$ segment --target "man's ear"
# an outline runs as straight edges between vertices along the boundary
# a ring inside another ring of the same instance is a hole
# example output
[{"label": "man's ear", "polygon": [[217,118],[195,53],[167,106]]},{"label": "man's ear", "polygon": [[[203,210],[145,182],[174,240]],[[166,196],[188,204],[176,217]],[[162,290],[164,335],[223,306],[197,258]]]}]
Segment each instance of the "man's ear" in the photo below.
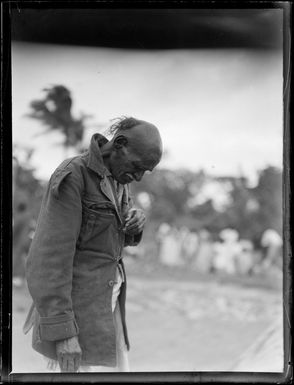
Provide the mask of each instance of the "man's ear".
[{"label": "man's ear", "polygon": [[126,147],[128,143],[128,142],[127,138],[123,135],[121,135],[117,136],[114,140],[114,145],[115,149],[121,149],[122,147]]}]

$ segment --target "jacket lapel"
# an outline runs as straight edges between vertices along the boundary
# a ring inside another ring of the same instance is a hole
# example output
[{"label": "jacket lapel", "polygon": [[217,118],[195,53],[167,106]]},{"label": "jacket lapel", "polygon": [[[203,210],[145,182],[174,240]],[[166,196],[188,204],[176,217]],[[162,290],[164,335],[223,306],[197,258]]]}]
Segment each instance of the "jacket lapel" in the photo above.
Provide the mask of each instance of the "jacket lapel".
[{"label": "jacket lapel", "polygon": [[129,208],[129,194],[128,185],[124,185],[123,187],[122,204],[122,212],[124,216],[127,212]]},{"label": "jacket lapel", "polygon": [[121,212],[118,206],[118,203],[114,193],[113,188],[109,179],[107,176],[104,176],[100,182],[100,186],[101,190],[108,199],[113,203],[118,216],[121,223],[123,223],[122,217],[121,216]]}]

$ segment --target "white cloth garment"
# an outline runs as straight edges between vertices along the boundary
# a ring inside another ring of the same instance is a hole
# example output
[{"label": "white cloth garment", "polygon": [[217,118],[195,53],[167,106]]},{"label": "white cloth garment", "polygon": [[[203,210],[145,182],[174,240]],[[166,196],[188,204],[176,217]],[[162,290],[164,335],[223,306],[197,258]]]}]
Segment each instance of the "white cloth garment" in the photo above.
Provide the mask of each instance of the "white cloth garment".
[{"label": "white cloth garment", "polygon": [[116,270],[116,273],[115,282],[113,286],[112,299],[112,311],[114,312],[118,297],[119,296],[122,283],[123,282],[122,273],[118,267]]}]

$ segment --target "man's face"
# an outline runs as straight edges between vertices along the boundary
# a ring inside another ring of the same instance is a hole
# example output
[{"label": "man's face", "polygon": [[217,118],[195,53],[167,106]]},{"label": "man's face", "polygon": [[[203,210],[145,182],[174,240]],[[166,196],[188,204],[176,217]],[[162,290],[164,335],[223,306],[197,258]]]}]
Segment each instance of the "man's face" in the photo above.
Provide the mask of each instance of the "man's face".
[{"label": "man's face", "polygon": [[137,128],[133,128],[128,137],[124,135],[115,139],[113,152],[110,158],[110,170],[113,176],[119,183],[124,184],[130,183],[134,181],[140,181],[146,171],[152,171],[154,167],[158,164],[161,158],[162,149],[161,148],[161,140],[158,135],[154,130],[146,130],[147,126],[142,125]]},{"label": "man's face", "polygon": [[130,183],[134,181],[140,181],[146,171],[152,171],[155,166],[159,163],[160,158],[156,156],[156,154],[151,151],[148,155],[146,152],[138,152],[139,149],[135,149],[130,146],[123,147],[115,151],[110,164],[111,168],[111,172],[113,176],[119,183],[124,184]]}]

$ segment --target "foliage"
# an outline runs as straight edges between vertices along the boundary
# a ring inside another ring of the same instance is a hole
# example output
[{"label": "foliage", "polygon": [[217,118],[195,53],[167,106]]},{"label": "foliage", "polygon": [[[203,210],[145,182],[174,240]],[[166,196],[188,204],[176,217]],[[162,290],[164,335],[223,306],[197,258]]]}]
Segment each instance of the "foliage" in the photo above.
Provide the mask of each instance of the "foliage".
[{"label": "foliage", "polygon": [[[149,224],[147,233],[149,241],[153,239],[160,223],[165,222],[173,225],[179,228],[183,226],[187,227],[191,230],[198,231],[204,228],[211,232],[215,240],[221,230],[228,227],[236,229],[239,233],[241,238],[250,239],[258,246],[262,233],[269,228],[275,229],[282,235],[282,172],[274,167],[268,167],[260,172],[258,184],[255,188],[248,187],[246,179],[230,177],[224,178],[214,178],[201,171],[196,173],[188,170],[173,170],[157,169],[144,177],[140,183],[133,183],[131,187],[135,202],[139,206],[141,205],[140,196],[143,193],[149,197],[149,205],[145,206]],[[44,187],[35,177],[32,168],[27,164],[14,163],[14,242],[19,244],[15,249],[19,254],[28,250],[29,241],[28,236],[32,223],[35,225],[41,203]],[[218,185],[229,184],[230,188],[227,193],[230,197],[225,208],[221,210],[215,206],[213,196],[203,201],[197,201],[208,181],[213,181]],[[23,226],[23,231],[18,230]]]},{"label": "foliage", "polygon": [[[140,183],[133,183],[131,187],[136,204],[145,208],[149,225],[147,231],[148,238],[152,241],[160,223],[166,222],[179,228],[183,226],[195,231],[205,228],[216,238],[221,230],[228,227],[236,229],[242,238],[251,239],[257,247],[262,234],[266,229],[271,228],[282,234],[282,171],[272,166],[260,171],[258,183],[255,188],[248,187],[246,178],[225,177],[219,178],[210,176],[203,171],[195,172],[184,170],[155,169],[151,174],[146,174]],[[44,187],[34,175],[34,171],[30,164],[30,158],[34,150],[26,149],[26,161],[15,158],[13,176],[14,188],[13,203],[14,217],[13,230],[14,256],[15,266],[20,265],[19,258],[28,251],[30,240],[29,234],[34,228],[40,208]],[[56,85],[43,91],[47,93],[43,99],[30,102],[31,110],[28,116],[40,121],[47,127],[47,131],[56,130],[64,135],[64,147],[73,146],[78,152],[82,149],[81,144],[86,127],[85,122],[85,114],[76,120],[71,114],[72,100],[70,91],[62,85]],[[141,196],[145,197],[144,201],[139,200]]]},{"label": "foliage", "polygon": [[78,119],[74,118],[71,111],[72,105],[72,99],[70,91],[64,85],[56,85],[42,90],[46,93],[44,99],[35,100],[30,103],[31,112],[27,116],[41,121],[47,128],[47,132],[51,130],[59,130],[64,136],[64,146],[67,147],[72,146],[77,147],[81,144],[85,130],[85,120],[90,116],[84,114]]},{"label": "foliage", "polygon": [[[156,224],[164,222],[180,227],[185,226],[196,231],[202,228],[207,228],[215,238],[221,230],[228,227],[236,229],[242,238],[251,239],[257,246],[263,232],[268,228],[272,228],[282,234],[282,174],[280,170],[273,167],[268,167],[260,172],[258,184],[255,188],[247,187],[247,179],[230,177],[224,178],[213,178],[203,172],[176,171],[160,169],[156,170],[150,175],[146,175],[140,183],[131,185],[134,196],[145,191],[150,197],[151,203],[148,214],[150,221]],[[220,185],[229,184],[230,188],[227,192],[229,198],[225,208],[221,210],[216,208],[213,196],[197,204],[197,198],[209,180],[213,180]],[[196,203],[192,206],[188,203],[194,198]]]},{"label": "foliage", "polygon": [[[24,261],[23,259],[27,253],[30,245],[30,233],[34,230],[39,212],[41,204],[44,188],[40,181],[34,176],[34,170],[30,167],[28,162],[24,162],[20,163],[16,155],[13,159],[13,275],[24,276]],[[27,151],[27,158],[29,159],[33,151]]]},{"label": "foliage", "polygon": [[255,233],[260,234],[267,228],[271,228],[277,231],[282,236],[283,224],[282,208],[283,202],[283,183],[282,172],[278,169],[274,167],[268,167],[265,169],[260,171],[258,184],[255,188],[251,190],[251,194],[254,196],[260,209],[255,211],[252,220],[253,224],[255,224]]}]

